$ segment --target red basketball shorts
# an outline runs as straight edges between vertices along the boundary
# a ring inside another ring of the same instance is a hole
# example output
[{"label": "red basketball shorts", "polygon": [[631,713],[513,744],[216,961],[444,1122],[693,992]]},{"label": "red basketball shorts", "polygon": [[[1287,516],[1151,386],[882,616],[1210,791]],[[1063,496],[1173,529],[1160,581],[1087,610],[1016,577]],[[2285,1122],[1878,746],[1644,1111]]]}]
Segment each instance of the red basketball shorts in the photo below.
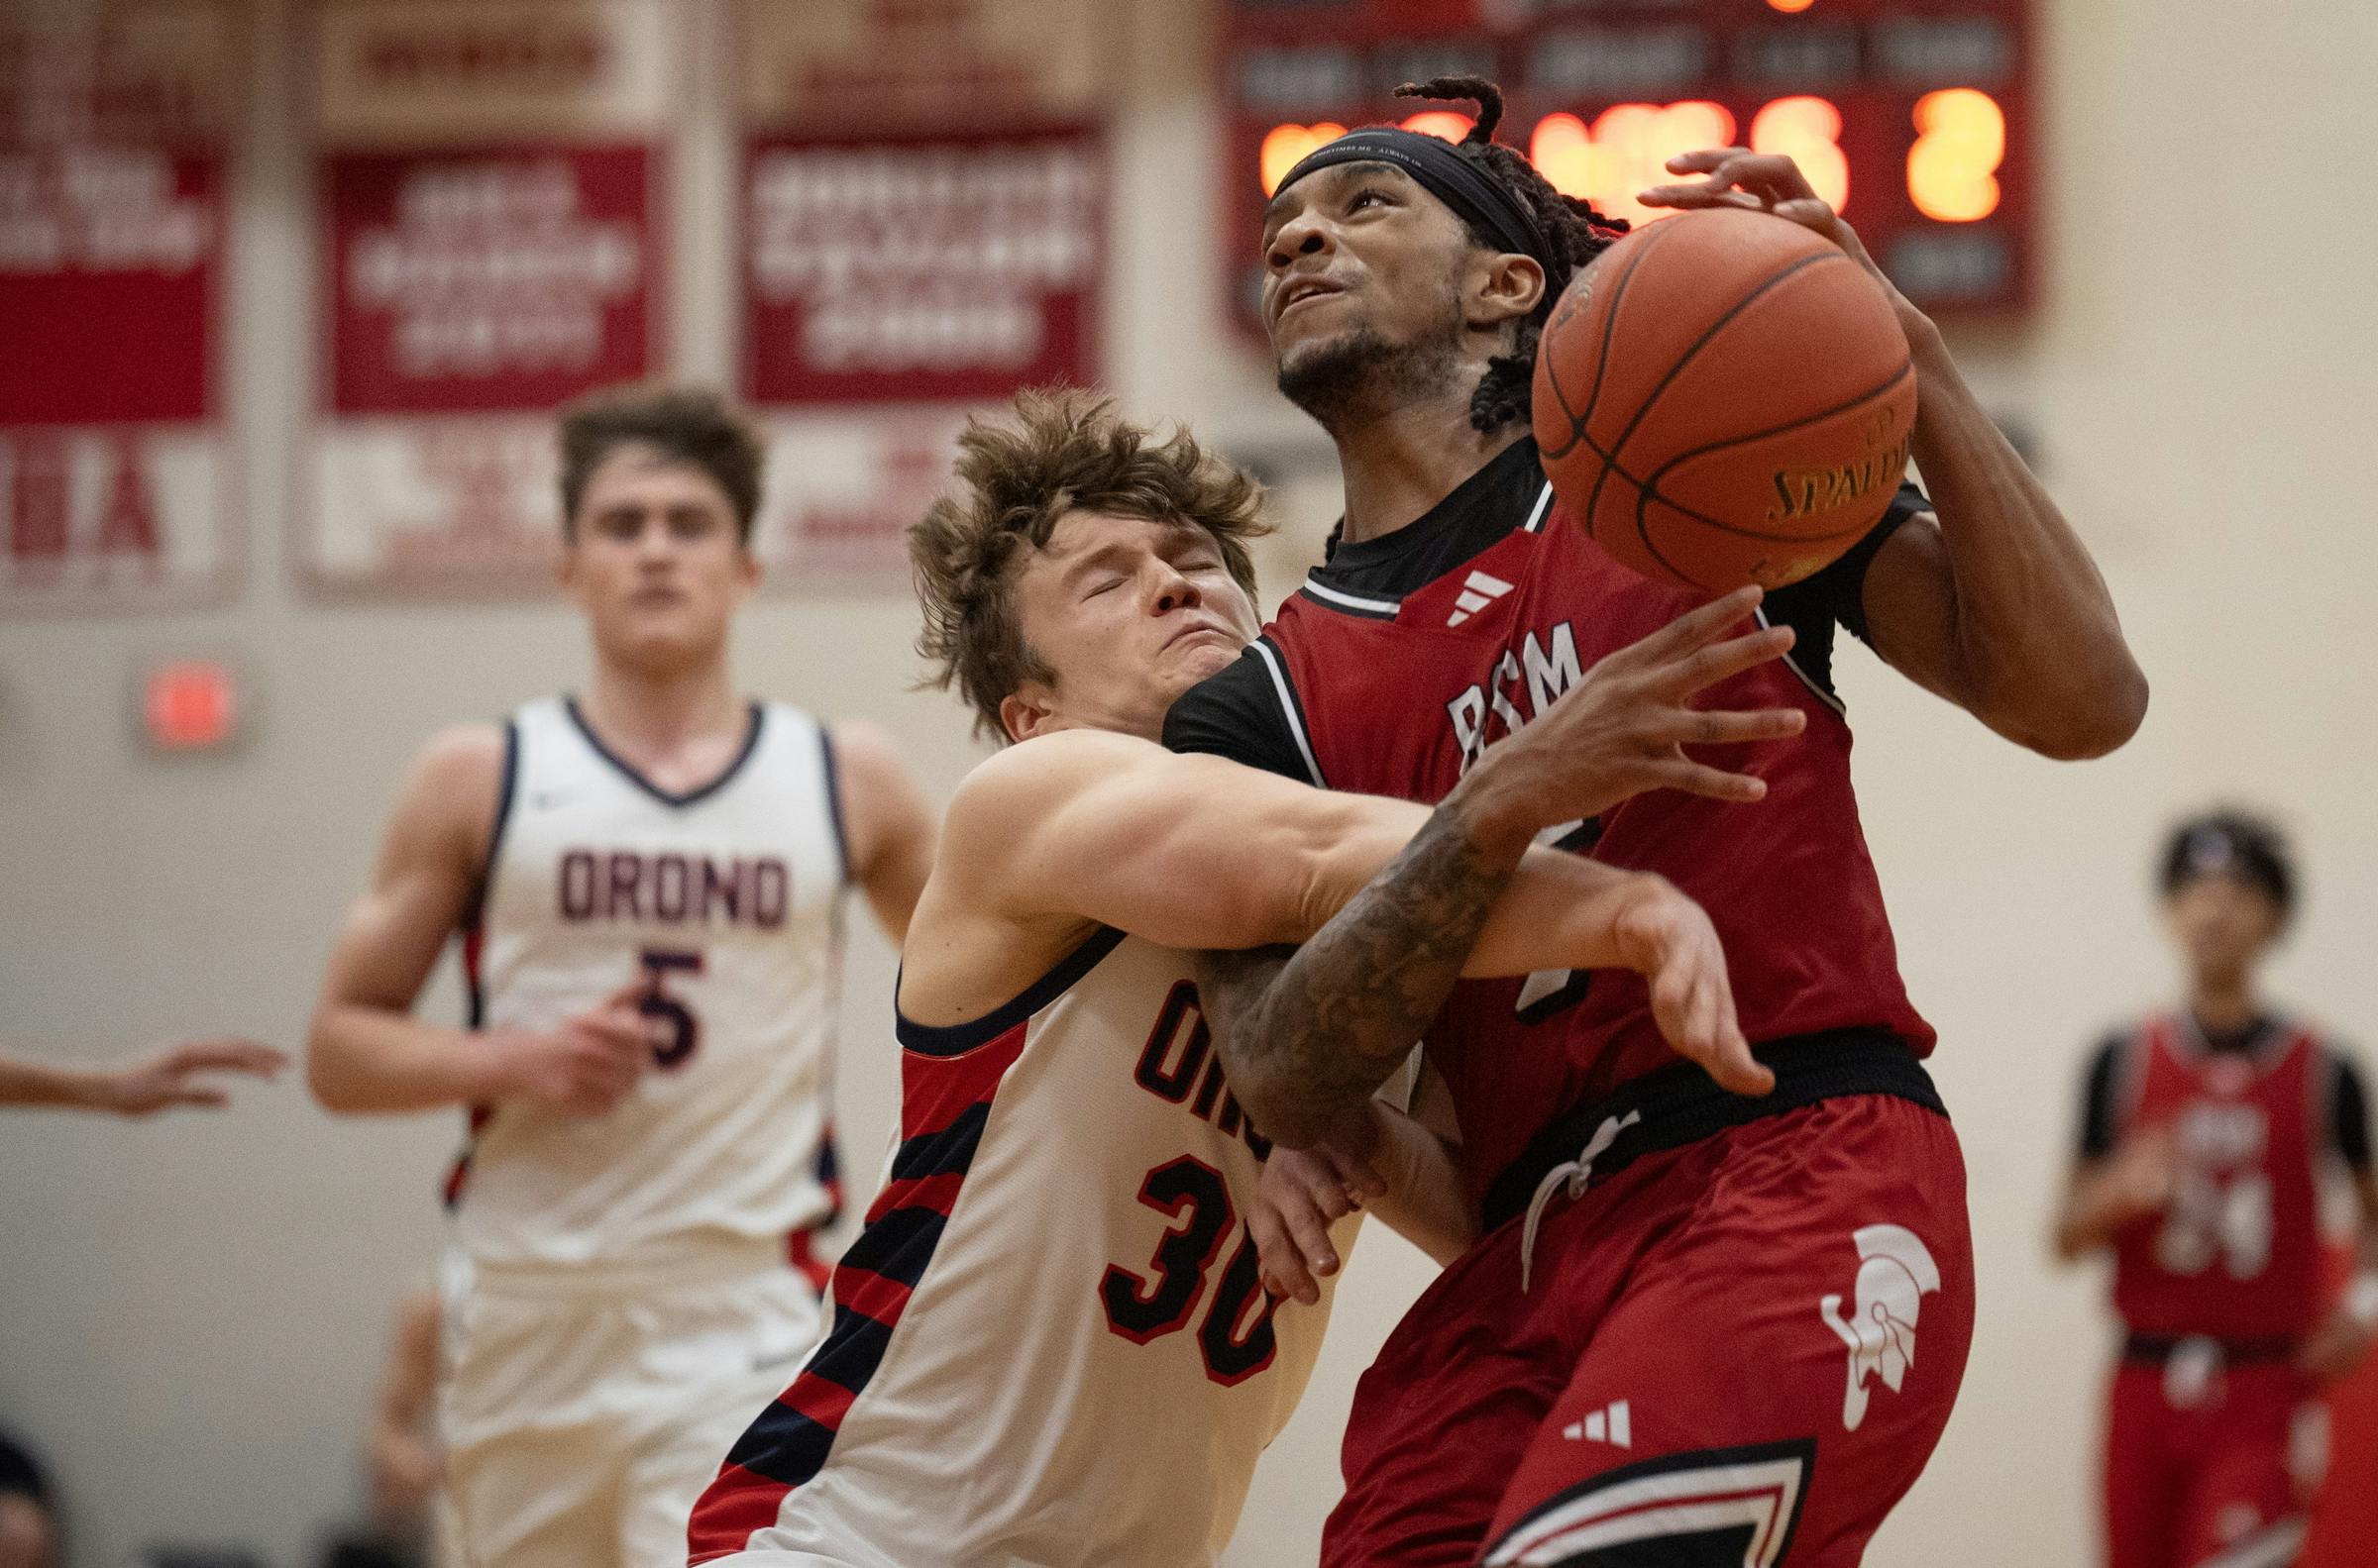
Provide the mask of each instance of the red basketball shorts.
[{"label": "red basketball shorts", "polygon": [[2287,1568],[2295,1562],[2308,1531],[2307,1514],[2324,1466],[2324,1411],[2316,1388],[2284,1359],[2224,1363],[2211,1341],[2184,1342],[2168,1359],[2126,1357],[2114,1369],[2109,1394],[2105,1485],[2108,1560],[2112,1568]]},{"label": "red basketball shorts", "polygon": [[1546,1210],[1523,1291],[1521,1220],[1502,1225],[1439,1278],[1400,1324],[1358,1386],[1343,1453],[1348,1492],[1324,1531],[1324,1568],[1455,1568],[1475,1563],[1614,1568],[1847,1568],[1923,1468],[1947,1421],[1966,1364],[1975,1306],[1962,1156],[1946,1116],[1897,1097],[1863,1095],[1827,1099],[1641,1158]]}]

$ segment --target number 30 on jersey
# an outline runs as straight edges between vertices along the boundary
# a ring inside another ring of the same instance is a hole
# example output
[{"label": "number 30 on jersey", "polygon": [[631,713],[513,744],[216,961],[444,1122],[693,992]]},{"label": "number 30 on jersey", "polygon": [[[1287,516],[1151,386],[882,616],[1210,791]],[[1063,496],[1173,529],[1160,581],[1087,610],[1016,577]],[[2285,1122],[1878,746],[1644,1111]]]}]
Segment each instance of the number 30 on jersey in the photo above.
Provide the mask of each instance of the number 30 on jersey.
[{"label": "number 30 on jersey", "polygon": [[1110,1264],[1098,1286],[1112,1331],[1142,1345],[1184,1329],[1196,1312],[1224,1244],[1236,1230],[1236,1244],[1196,1331],[1209,1378],[1230,1387],[1269,1367],[1277,1350],[1272,1319],[1278,1301],[1261,1288],[1256,1251],[1250,1232],[1239,1222],[1226,1181],[1219,1171],[1192,1156],[1183,1155],[1149,1170],[1137,1195],[1138,1201],[1176,1222],[1158,1241],[1146,1275]]}]

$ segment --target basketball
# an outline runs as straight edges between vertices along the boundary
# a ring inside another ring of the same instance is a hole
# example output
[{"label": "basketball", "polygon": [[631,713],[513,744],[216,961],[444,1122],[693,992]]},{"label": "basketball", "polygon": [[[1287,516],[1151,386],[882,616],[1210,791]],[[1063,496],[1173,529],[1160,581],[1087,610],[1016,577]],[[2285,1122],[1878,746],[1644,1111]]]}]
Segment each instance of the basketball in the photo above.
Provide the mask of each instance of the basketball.
[{"label": "basketball", "polygon": [[1761,212],[1703,209],[1630,233],[1574,278],[1554,310],[1538,348],[1532,417],[1546,471],[1569,516],[1617,560],[1653,579],[1715,595],[1754,581],[1771,590],[1807,576],[1837,558],[1880,520],[1901,481],[1916,405],[1916,381],[1905,339],[1885,292],[1849,255],[1803,226]]}]

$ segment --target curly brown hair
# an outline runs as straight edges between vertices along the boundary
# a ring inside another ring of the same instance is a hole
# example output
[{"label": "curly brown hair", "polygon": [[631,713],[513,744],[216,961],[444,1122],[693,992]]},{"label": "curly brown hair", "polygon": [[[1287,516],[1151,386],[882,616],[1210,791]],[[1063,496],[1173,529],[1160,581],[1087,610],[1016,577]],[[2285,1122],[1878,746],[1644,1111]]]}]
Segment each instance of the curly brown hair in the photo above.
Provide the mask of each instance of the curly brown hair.
[{"label": "curly brown hair", "polygon": [[1205,452],[1184,428],[1162,438],[1116,415],[1110,399],[1074,389],[1050,388],[1020,392],[1010,422],[971,420],[958,442],[957,491],[940,499],[908,531],[909,550],[923,617],[917,650],[937,668],[929,683],[958,688],[976,712],[976,732],[1006,738],[1000,704],[1027,679],[1052,682],[1056,675],[1025,638],[1014,595],[1015,577],[1031,552],[1044,547],[1060,518],[1078,509],[1125,517],[1192,522],[1213,537],[1233,577],[1252,594],[1254,578],[1248,541],[1270,531],[1261,514],[1262,490],[1255,479]]},{"label": "curly brown hair", "polygon": [[631,443],[649,444],[674,461],[700,469],[720,486],[734,510],[740,544],[749,547],[762,491],[764,446],[749,422],[716,392],[705,388],[632,383],[594,391],[563,408],[560,423],[560,481],[565,541],[574,535],[578,509],[592,472],[619,447]]}]

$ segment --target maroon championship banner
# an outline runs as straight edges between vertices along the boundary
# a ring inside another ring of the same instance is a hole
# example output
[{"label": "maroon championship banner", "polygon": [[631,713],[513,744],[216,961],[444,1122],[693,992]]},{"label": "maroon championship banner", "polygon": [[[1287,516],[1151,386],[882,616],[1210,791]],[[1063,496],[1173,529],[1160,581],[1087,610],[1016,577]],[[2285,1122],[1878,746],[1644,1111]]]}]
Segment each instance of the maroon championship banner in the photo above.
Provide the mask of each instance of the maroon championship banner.
[{"label": "maroon championship banner", "polygon": [[743,0],[736,13],[744,130],[737,210],[743,392],[767,420],[771,441],[769,501],[760,536],[773,584],[803,589],[906,580],[904,530],[943,486],[965,417],[1032,384],[1098,382],[1109,172],[1103,128],[1113,27],[1097,0]]},{"label": "maroon championship banner", "polygon": [[668,0],[335,0],[311,14],[311,62],[317,127],[319,387],[300,499],[298,559],[311,584],[336,591],[510,593],[543,589],[558,537],[552,418],[556,406],[590,389],[660,373],[667,233],[660,170],[679,65]]},{"label": "maroon championship banner", "polygon": [[996,399],[1022,386],[1059,380],[1088,385],[1097,378],[1096,329],[1105,204],[1105,150],[1096,131],[1069,129],[857,142],[759,136],[749,144],[745,190],[748,390],[755,402],[778,404]]},{"label": "maroon championship banner", "polygon": [[220,416],[227,96],[240,57],[232,18],[223,5],[157,2],[16,10],[0,24],[0,610],[175,608],[219,600],[234,586],[242,563],[235,453]]}]

